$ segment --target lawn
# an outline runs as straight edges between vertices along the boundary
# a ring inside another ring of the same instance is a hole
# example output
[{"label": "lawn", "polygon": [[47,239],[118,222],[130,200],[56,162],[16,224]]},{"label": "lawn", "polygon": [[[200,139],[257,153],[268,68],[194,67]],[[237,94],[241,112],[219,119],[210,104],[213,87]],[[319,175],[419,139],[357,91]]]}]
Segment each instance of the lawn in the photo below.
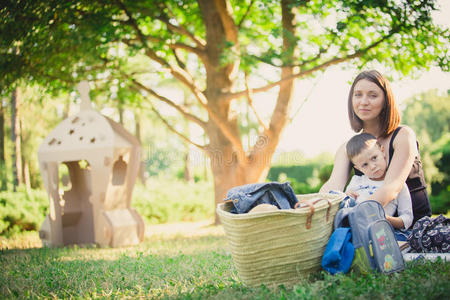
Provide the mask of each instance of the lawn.
[{"label": "lawn", "polygon": [[133,247],[113,248],[81,247],[47,248],[38,248],[40,243],[36,232],[21,234],[0,241],[0,268],[2,272],[0,279],[0,299],[33,298],[136,298],[177,299],[367,299],[446,299],[450,294],[450,263],[417,261],[407,263],[407,268],[403,272],[390,275],[375,274],[363,275],[352,273],[345,275],[333,276],[320,272],[307,278],[300,278],[294,287],[247,287],[241,282],[232,262],[232,258],[227,249],[227,243],[221,226],[213,226],[206,222],[148,226],[146,240],[141,244]]}]

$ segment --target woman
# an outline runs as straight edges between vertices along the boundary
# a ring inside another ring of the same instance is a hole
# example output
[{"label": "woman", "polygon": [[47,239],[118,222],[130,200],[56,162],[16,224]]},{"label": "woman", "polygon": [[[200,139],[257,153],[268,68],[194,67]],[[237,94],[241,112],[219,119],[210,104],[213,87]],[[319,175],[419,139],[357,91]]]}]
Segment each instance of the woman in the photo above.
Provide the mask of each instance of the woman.
[{"label": "woman", "polygon": [[[352,129],[356,132],[365,132],[374,135],[387,152],[388,168],[385,178],[385,183],[373,195],[373,199],[379,202],[384,206],[397,196],[406,180],[411,196],[414,218],[413,223],[424,216],[431,216],[431,210],[422,169],[418,147],[415,134],[411,128],[404,126],[399,126],[400,116],[396,106],[390,85],[387,79],[376,70],[361,72],[355,79],[351,87],[348,98],[348,113]],[[322,187],[320,192],[328,192],[332,190],[338,190],[343,191],[349,177],[351,169],[354,168],[356,175],[362,175],[359,171],[353,167],[346,154],[346,142],[337,150],[333,170],[329,179]]]}]

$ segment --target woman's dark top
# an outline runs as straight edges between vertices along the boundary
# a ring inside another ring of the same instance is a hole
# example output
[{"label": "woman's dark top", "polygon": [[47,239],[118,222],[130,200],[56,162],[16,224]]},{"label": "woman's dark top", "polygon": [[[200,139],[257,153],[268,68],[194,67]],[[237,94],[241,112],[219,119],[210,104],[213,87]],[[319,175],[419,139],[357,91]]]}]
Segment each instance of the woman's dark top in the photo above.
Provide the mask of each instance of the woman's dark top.
[{"label": "woman's dark top", "polygon": [[[420,159],[420,153],[415,158],[412,168],[408,177],[406,183],[410,192],[412,202],[413,216],[413,225],[419,219],[425,216],[431,216],[431,208],[426,188],[426,183],[424,177],[421,160]],[[388,167],[390,163],[394,153],[393,142],[401,127],[397,127],[393,133],[390,141],[389,148],[389,152]],[[360,176],[364,174],[357,169],[352,165],[356,175]],[[418,150],[419,150],[418,142],[416,142]]]}]

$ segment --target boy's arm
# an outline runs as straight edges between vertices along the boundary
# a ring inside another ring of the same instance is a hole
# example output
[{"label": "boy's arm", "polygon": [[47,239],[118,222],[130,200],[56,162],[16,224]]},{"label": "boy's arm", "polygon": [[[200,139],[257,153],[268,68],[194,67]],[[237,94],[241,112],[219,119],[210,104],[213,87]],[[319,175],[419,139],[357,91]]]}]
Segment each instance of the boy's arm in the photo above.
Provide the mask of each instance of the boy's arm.
[{"label": "boy's arm", "polygon": [[[401,228],[408,229],[412,224],[413,220],[413,216],[412,203],[409,191],[407,186],[406,183],[405,183],[397,198],[398,202],[397,213],[399,218],[401,218],[404,226],[404,227]],[[393,223],[392,225],[395,227]]]},{"label": "boy's arm", "polygon": [[345,193],[346,195],[351,197],[352,198],[356,200],[357,199],[359,195],[356,191],[352,190],[348,190],[348,188]]},{"label": "boy's arm", "polygon": [[404,223],[402,218],[400,217],[396,217],[388,216],[387,214],[386,218],[391,224],[394,228],[399,229],[405,229]]}]

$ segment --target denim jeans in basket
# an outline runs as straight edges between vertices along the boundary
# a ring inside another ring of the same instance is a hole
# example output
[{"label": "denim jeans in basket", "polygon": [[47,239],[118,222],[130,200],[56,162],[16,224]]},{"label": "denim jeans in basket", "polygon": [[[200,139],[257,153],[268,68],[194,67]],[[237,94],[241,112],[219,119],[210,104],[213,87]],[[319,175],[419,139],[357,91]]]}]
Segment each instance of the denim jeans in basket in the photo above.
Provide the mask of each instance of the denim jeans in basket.
[{"label": "denim jeans in basket", "polygon": [[234,187],[228,191],[227,195],[224,201],[232,201],[233,206],[230,212],[239,214],[247,212],[257,205],[262,204],[269,204],[277,206],[280,209],[290,209],[294,207],[298,200],[289,182],[280,183],[276,182],[271,182],[269,183],[260,183],[250,184]]}]

